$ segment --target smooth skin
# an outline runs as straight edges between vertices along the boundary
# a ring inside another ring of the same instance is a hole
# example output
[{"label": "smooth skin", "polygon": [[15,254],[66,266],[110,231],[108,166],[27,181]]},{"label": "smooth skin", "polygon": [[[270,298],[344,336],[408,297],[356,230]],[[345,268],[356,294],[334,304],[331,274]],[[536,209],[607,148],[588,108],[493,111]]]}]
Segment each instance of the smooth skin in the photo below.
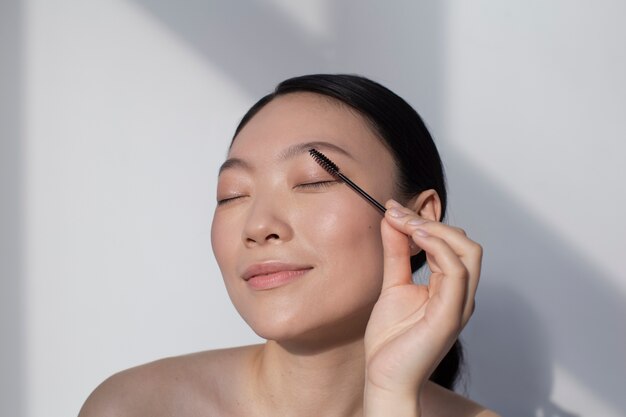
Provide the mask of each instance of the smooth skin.
[{"label": "smooth skin", "polygon": [[[118,373],[101,384],[86,401],[79,417],[138,416],[412,416],[496,416],[493,412],[427,380],[472,315],[483,250],[461,230],[438,222],[442,209],[437,193],[430,189],[401,204],[395,201],[395,166],[392,156],[362,117],[334,100],[308,93],[294,93],[274,99],[252,118],[235,139],[218,180],[218,204],[212,226],[213,249],[230,296],[239,313],[258,335],[268,340],[265,344],[204,352],[157,361]],[[250,266],[275,261],[303,266],[307,272],[297,279],[267,291],[253,288],[242,277]],[[338,182],[314,162],[307,152],[311,142],[342,168],[343,172],[389,208],[384,217],[345,185]],[[424,249],[432,273],[428,285],[413,284],[408,257]]]}]

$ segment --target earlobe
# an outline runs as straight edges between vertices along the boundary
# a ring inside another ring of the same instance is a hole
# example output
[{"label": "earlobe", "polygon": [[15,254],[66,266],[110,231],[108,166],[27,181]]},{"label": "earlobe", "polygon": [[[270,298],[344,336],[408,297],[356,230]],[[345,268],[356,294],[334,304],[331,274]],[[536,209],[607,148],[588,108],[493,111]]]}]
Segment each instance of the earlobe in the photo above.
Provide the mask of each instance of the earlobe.
[{"label": "earlobe", "polygon": [[407,206],[416,212],[422,218],[433,221],[441,221],[441,201],[437,192],[433,189],[429,189],[422,192],[418,195],[414,197],[408,202]]}]

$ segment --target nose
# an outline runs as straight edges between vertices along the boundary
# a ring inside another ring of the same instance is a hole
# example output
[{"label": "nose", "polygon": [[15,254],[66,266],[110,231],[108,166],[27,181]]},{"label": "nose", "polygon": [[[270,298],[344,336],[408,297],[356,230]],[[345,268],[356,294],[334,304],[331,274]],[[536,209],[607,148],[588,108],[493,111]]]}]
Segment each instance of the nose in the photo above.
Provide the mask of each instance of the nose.
[{"label": "nose", "polygon": [[243,230],[242,239],[245,245],[250,248],[261,245],[282,243],[290,240],[293,236],[293,230],[286,216],[287,210],[277,201],[269,199],[256,200],[251,206],[247,217],[245,226]]}]

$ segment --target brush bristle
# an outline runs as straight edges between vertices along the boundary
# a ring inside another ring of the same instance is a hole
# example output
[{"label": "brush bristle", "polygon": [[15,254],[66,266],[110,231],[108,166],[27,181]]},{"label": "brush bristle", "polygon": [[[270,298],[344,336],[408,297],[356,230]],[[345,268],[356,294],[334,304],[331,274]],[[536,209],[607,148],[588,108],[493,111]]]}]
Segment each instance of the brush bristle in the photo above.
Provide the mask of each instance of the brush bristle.
[{"label": "brush bristle", "polygon": [[310,149],[309,152],[310,154],[315,160],[319,165],[332,175],[335,176],[338,174],[339,170],[338,166],[334,163],[327,157],[323,154],[315,149]]},{"label": "brush bristle", "polygon": [[315,161],[331,175],[337,175],[339,172],[339,167],[325,155],[316,149],[309,149],[309,152]]}]

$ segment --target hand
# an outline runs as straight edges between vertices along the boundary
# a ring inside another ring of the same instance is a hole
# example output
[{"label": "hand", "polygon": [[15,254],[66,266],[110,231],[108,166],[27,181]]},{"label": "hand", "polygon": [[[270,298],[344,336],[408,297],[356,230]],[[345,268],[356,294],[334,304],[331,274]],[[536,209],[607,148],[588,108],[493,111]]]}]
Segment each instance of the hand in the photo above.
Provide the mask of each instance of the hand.
[{"label": "hand", "polygon": [[[404,398],[418,400],[419,392],[450,348],[469,319],[474,309],[474,298],[479,279],[482,254],[482,247],[467,237],[463,230],[420,218],[416,213],[391,200],[385,205],[388,209],[381,223],[381,229],[384,252],[384,274],[381,294],[373,310],[365,333],[366,373],[366,401],[368,392],[387,398]],[[428,285],[413,284],[410,266],[411,242],[413,247],[425,251],[428,265],[432,273]]]}]

